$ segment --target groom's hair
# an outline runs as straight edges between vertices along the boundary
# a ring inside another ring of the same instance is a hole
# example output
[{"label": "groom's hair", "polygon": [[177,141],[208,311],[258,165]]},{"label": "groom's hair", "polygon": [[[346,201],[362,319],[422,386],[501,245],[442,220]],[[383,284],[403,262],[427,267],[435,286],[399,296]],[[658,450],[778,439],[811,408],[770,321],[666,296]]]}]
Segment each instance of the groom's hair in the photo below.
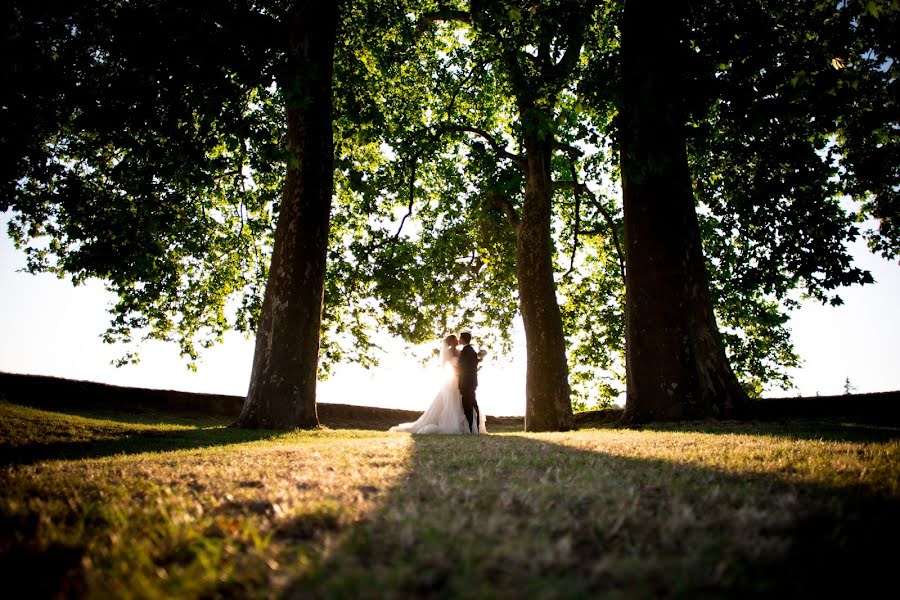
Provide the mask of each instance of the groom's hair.
[{"label": "groom's hair", "polygon": [[469,344],[471,340],[472,337],[470,332],[466,331],[459,333],[459,337],[463,344]]}]

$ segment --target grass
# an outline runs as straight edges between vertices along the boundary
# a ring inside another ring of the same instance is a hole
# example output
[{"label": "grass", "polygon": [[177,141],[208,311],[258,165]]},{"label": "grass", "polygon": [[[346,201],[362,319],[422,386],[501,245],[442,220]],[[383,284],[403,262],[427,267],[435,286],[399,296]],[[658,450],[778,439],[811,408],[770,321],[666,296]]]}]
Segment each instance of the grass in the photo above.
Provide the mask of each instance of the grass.
[{"label": "grass", "polygon": [[7,589],[32,597],[63,595],[94,597],[526,597],[530,598],[750,596],[767,594],[864,593],[890,582],[894,555],[882,548],[895,546],[900,530],[900,432],[894,429],[822,423],[766,424],[690,424],[639,429],[602,428],[550,434],[501,433],[488,436],[414,436],[366,430],[327,430],[289,433],[229,430],[220,421],[115,413],[63,414],[0,402],[0,573]]}]

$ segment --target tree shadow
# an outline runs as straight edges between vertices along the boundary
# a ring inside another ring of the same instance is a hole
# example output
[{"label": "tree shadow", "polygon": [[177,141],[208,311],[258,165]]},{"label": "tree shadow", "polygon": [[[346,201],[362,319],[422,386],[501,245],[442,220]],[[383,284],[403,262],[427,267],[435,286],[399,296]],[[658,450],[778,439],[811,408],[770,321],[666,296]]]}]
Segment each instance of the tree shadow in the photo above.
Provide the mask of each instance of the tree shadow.
[{"label": "tree shadow", "polygon": [[[184,411],[173,412],[136,408],[126,410],[97,407],[50,406],[31,402],[18,402],[9,404],[46,411],[46,415],[35,416],[33,420],[49,439],[27,443],[10,443],[0,438],[0,465],[24,465],[49,460],[75,460],[136,453],[199,449],[275,438],[288,432],[281,430],[248,430],[225,427],[234,420],[230,417],[206,415]],[[416,419],[421,412],[331,404],[320,406],[323,428],[340,430],[349,429],[384,431],[394,424]],[[76,416],[103,422],[86,424],[81,435],[73,434],[65,423],[54,423],[52,415]],[[493,430],[517,430],[515,419],[490,417]],[[168,430],[154,430],[141,427],[147,425],[176,425],[187,428]],[[98,439],[82,440],[77,437],[92,436]],[[59,439],[70,436],[77,439]]]},{"label": "tree shadow", "polygon": [[12,447],[0,447],[0,465],[19,466],[49,460],[73,460],[88,459],[153,452],[200,449],[268,439],[283,435],[283,431],[262,430],[242,431],[236,434],[234,430],[219,428],[200,428],[202,429],[160,432],[137,432],[127,433],[119,437],[93,441],[55,441],[44,443],[33,443]]},{"label": "tree shadow", "polygon": [[766,422],[760,431],[760,422],[754,421],[741,422],[735,421],[701,421],[674,423],[659,423],[623,426],[615,424],[596,428],[608,428],[666,432],[701,433],[723,435],[741,434],[770,437],[778,437],[793,440],[809,440],[881,443],[900,439],[900,427],[895,426],[837,420],[809,419],[798,419],[775,422]]},{"label": "tree shadow", "polygon": [[[224,427],[225,422],[221,419],[199,418],[195,420],[182,416],[167,418],[163,414],[130,413],[95,411],[67,410],[52,411],[58,414],[79,416],[99,420],[85,425],[84,431],[71,431],[67,422],[53,422],[52,416],[39,415],[30,420],[26,417],[18,424],[25,428],[32,426],[38,430],[37,435],[32,431],[30,437],[40,439],[18,444],[15,439],[0,440],[0,465],[24,465],[49,460],[76,460],[137,453],[198,449],[269,439],[283,435],[285,431],[265,430],[243,430]],[[193,425],[186,428],[164,430],[139,427],[146,424]],[[78,439],[87,436],[97,439]]]},{"label": "tree shadow", "polygon": [[362,521],[341,533],[328,558],[290,586],[287,597],[542,597],[546,598],[720,596],[804,595],[875,592],[892,584],[892,548],[900,534],[899,500],[861,485],[838,488],[789,481],[775,474],[738,474],[666,460],[617,456],[598,448],[585,449],[522,436],[414,436],[409,470]]},{"label": "tree shadow", "polygon": [[92,441],[54,441],[43,443],[38,442],[17,446],[0,446],[0,465],[19,466],[49,460],[75,460],[99,458],[118,455],[128,455],[149,452],[167,452],[171,451],[200,449],[268,439],[284,435],[285,431],[263,430],[237,430],[222,428],[197,428],[199,429],[157,432],[152,431],[125,432],[120,436]]},{"label": "tree shadow", "polygon": [[186,411],[166,412],[160,410],[135,408],[130,410],[125,410],[109,408],[82,408],[70,406],[45,406],[35,403],[14,403],[20,406],[25,406],[58,414],[77,417],[110,421],[116,423],[134,425],[177,425],[195,427],[208,427],[225,426],[234,421],[234,417],[218,416]]}]

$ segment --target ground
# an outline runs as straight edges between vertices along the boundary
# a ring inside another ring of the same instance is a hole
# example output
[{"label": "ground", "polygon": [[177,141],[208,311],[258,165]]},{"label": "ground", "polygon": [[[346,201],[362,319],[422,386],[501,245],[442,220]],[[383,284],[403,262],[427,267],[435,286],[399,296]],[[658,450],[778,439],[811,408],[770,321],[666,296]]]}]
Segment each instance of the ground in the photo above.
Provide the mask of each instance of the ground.
[{"label": "ground", "polygon": [[773,423],[698,423],[630,429],[605,424],[566,433],[523,434],[514,421],[496,422],[489,436],[413,436],[382,431],[384,415],[372,417],[372,430],[357,414],[340,427],[293,433],[228,429],[226,419],[146,412],[59,409],[51,411],[0,401],[0,576],[12,596],[161,597],[512,597],[535,598],[718,596],[864,594],[891,583],[900,521],[900,431],[896,427],[817,421]]}]

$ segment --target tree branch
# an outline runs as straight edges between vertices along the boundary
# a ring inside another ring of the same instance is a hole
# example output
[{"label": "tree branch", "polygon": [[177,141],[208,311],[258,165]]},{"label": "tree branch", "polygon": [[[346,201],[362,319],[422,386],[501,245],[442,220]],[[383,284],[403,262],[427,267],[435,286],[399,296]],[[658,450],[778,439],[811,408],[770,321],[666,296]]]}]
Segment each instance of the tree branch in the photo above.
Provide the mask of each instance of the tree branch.
[{"label": "tree branch", "polygon": [[612,238],[617,255],[620,271],[623,283],[625,279],[625,268],[624,255],[622,251],[615,226],[615,223],[609,211],[591,194],[593,200],[592,204],[601,212],[610,230]]},{"label": "tree branch", "polygon": [[[368,247],[367,256],[376,250],[389,245],[393,246],[398,241],[406,221],[412,216],[415,196],[415,184],[418,161],[424,150],[419,149],[410,159],[410,174],[408,188],[408,195],[407,212],[402,218],[394,235]],[[499,155],[510,159],[520,166],[524,167],[525,163],[524,159],[520,156],[511,152],[500,146],[498,142],[487,132],[475,127],[463,125],[455,125],[448,124],[439,127],[431,137],[436,138],[443,132],[458,131],[475,133],[485,139]],[[504,198],[500,205],[515,228],[518,223],[518,217],[513,206]]]},{"label": "tree branch", "polygon": [[478,75],[484,73],[485,67],[499,58],[499,56],[495,55],[485,59],[473,67],[453,93],[447,107],[446,113],[449,118],[457,98],[464,87]]},{"label": "tree branch", "polygon": [[575,159],[570,156],[569,166],[572,178],[573,188],[573,192],[575,199],[575,205],[574,209],[575,215],[575,219],[573,229],[573,242],[570,257],[570,267],[563,277],[568,277],[574,270],[574,262],[578,246],[578,238],[580,222],[581,188],[578,184],[577,173],[577,169],[575,163]]},{"label": "tree branch", "polygon": [[554,146],[557,149],[562,151],[567,154],[570,160],[575,160],[583,155],[583,151],[576,147],[559,141],[555,141]]},{"label": "tree branch", "polygon": [[552,184],[552,188],[554,191],[561,190],[573,190],[582,184],[578,183],[574,181],[554,181]]},{"label": "tree branch", "polygon": [[577,64],[581,54],[581,49],[584,42],[584,38],[586,23],[581,15],[574,15],[569,23],[569,30],[568,43],[561,59],[554,65],[549,74],[551,79],[555,81],[567,78],[574,69]]},{"label": "tree branch", "polygon": [[448,22],[453,21],[471,25],[472,21],[471,14],[466,11],[447,9],[442,9],[426,13],[420,19],[419,24],[415,32],[415,39],[420,38],[429,27],[436,22]]},{"label": "tree branch", "polygon": [[494,137],[485,131],[476,127],[465,125],[446,124],[439,127],[438,131],[445,131],[466,132],[473,133],[483,138],[499,156],[509,159],[523,169],[527,166],[526,160],[520,155],[514,153],[501,146]]},{"label": "tree branch", "polygon": [[509,74],[513,90],[513,94],[516,98],[519,106],[520,117],[523,109],[529,102],[526,97],[530,87],[525,74],[519,62],[517,53],[513,50],[508,49],[505,44],[502,50],[502,55]]},{"label": "tree branch", "polygon": [[[519,53],[514,44],[505,39],[494,20],[489,18],[479,19],[479,27],[483,28],[490,37],[499,43],[501,55],[511,81],[514,95],[519,105],[521,115],[523,105],[528,103],[524,96],[532,92],[519,60]],[[481,12],[485,11],[482,6]]]},{"label": "tree branch", "polygon": [[414,202],[415,183],[419,154],[417,154],[412,158],[411,173],[410,175],[407,212],[403,217],[395,234],[394,234],[392,243],[398,240],[407,219],[412,215]]},{"label": "tree branch", "polygon": [[500,208],[504,213],[514,230],[518,230],[519,220],[519,216],[514,206],[505,195],[495,194],[492,192],[487,192],[486,196],[489,201]]},{"label": "tree branch", "polygon": [[408,218],[412,216],[414,204],[415,192],[415,184],[417,169],[417,165],[421,152],[414,155],[411,159],[411,169],[408,187],[408,195],[407,212],[402,218],[396,231],[392,236],[381,241],[368,246],[365,251],[366,257],[370,256],[373,252],[391,244],[391,252],[393,255],[393,245],[398,241],[404,226]]},{"label": "tree branch", "polygon": [[[576,196],[576,210],[580,207],[579,200],[579,192],[585,192],[590,200],[592,205],[597,208],[604,218],[612,237],[618,260],[621,275],[624,282],[625,274],[625,268],[624,257],[618,237],[613,217],[602,203],[596,197],[585,184],[580,183],[576,181],[570,181],[554,182],[553,186],[554,190],[563,189],[573,190]],[[590,230],[578,230],[576,225],[576,235],[599,235],[603,231],[597,228]],[[576,223],[578,220],[576,216]]]}]

